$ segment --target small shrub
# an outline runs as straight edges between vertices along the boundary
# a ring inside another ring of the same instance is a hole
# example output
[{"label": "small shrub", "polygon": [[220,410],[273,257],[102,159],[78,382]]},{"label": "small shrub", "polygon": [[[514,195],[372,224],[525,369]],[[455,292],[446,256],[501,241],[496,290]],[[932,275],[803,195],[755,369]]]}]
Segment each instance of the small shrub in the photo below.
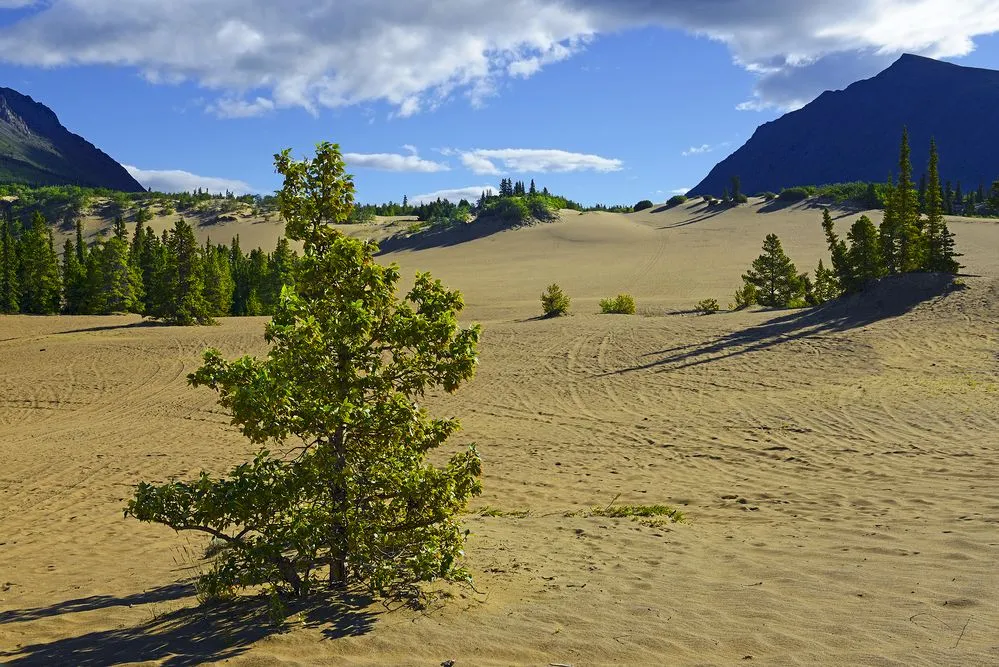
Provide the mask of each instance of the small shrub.
[{"label": "small shrub", "polygon": [[558,284],[551,284],[541,296],[541,300],[543,311],[545,317],[555,317],[568,314],[570,307],[570,298],[563,291]]},{"label": "small shrub", "polygon": [[604,299],[600,301],[601,312],[605,314],[623,314],[632,315],[636,312],[635,300],[630,294],[620,294],[614,298]]},{"label": "small shrub", "polygon": [[633,208],[633,212],[637,212],[651,208],[655,205],[651,200],[642,200],[635,204]]},{"label": "small shrub", "polygon": [[735,292],[734,297],[735,301],[734,305],[736,310],[740,310],[756,304],[757,302],[757,288],[751,283],[745,282],[741,288]]},{"label": "small shrub", "polygon": [[811,194],[810,190],[806,187],[792,187],[783,189],[777,197],[778,201],[792,203],[803,201],[808,198]]},{"label": "small shrub", "polygon": [[739,193],[734,195],[732,199],[735,204],[743,204],[748,203],[748,198],[745,194]]},{"label": "small shrub", "polygon": [[712,314],[718,312],[720,308],[718,301],[712,298],[702,300],[696,304],[695,309],[698,312],[704,315]]},{"label": "small shrub", "polygon": [[768,191],[761,193],[758,196],[764,199],[764,201],[768,202],[772,201],[778,197],[778,194]]},{"label": "small shrub", "polygon": [[676,195],[669,198],[666,203],[667,208],[672,208],[683,204],[687,202],[687,197],[683,195]]},{"label": "small shrub", "polygon": [[588,515],[617,518],[647,518],[662,517],[677,522],[684,522],[684,516],[678,509],[663,505],[612,505],[605,507],[594,507]]},{"label": "small shrub", "polygon": [[420,233],[425,230],[426,224],[423,222],[415,222],[406,227],[406,233],[411,235]]}]

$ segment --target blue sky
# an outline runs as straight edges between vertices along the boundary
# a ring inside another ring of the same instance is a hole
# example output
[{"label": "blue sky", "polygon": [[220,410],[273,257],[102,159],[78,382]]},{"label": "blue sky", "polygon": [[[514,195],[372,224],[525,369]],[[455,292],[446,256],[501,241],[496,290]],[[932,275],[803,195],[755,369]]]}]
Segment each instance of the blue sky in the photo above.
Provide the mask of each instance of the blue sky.
[{"label": "blue sky", "polygon": [[584,203],[631,203],[646,198],[660,201],[698,182],[716,162],[747,140],[757,126],[807,102],[821,92],[877,73],[906,51],[973,66],[999,68],[999,4],[991,0],[832,0],[710,0],[282,0],[0,0],[0,86],[9,86],[52,107],[66,127],[92,141],[155,189],[217,188],[269,192],[280,186],[270,156],[286,146],[304,157],[319,140],[340,142],[356,181],[360,201],[376,202],[495,186],[501,177],[530,180]]}]

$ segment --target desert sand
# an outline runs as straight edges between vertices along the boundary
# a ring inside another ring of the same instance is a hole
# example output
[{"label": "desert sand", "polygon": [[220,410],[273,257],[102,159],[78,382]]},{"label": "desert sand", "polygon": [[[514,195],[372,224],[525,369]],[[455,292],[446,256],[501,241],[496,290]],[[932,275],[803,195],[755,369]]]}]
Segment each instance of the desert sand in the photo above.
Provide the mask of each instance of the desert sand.
[{"label": "desert sand", "polygon": [[[441,237],[428,247],[400,237],[382,259],[399,263],[407,274],[426,269],[466,295],[466,320],[484,322],[479,374],[455,395],[431,397],[432,411],[460,416],[464,426],[451,445],[476,442],[484,460],[484,493],[469,510],[467,556],[475,587],[443,587],[452,596],[419,609],[367,601],[304,604],[281,630],[269,624],[261,601],[199,608],[191,584],[204,539],[122,517],[133,484],[226,469],[253,452],[216,406],[213,392],[185,386],[203,348],[214,345],[230,356],[265,353],[261,318],[229,319],[205,329],[143,326],[138,317],[0,317],[0,664],[98,665],[115,663],[281,665],[574,665],[743,664],[985,665],[999,662],[999,223],[950,219],[966,269],[964,290],[915,276],[818,310],[691,314],[689,310],[700,298],[717,297],[724,309],[767,232],[776,232],[800,270],[811,270],[825,251],[818,210],[804,206],[764,213],[758,202],[714,215],[696,205],[628,215],[565,212],[560,222],[473,238]],[[571,515],[609,503],[673,504],[688,517],[683,524],[650,527],[631,520]],[[538,295],[552,281],[573,297],[573,317],[539,321]],[[216,242],[239,230],[245,247],[273,244],[278,225],[236,223],[209,231]],[[637,317],[597,315],[598,299],[629,291],[639,301]],[[350,232],[385,239],[405,228],[405,222],[384,222]],[[837,226],[843,234],[856,214],[840,212]]]}]

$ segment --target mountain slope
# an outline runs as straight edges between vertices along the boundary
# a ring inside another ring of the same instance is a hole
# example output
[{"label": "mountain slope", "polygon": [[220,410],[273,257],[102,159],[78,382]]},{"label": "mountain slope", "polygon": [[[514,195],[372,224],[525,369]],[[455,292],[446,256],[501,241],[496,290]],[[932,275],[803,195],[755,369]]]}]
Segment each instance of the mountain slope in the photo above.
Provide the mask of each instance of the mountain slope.
[{"label": "mountain slope", "polygon": [[145,190],[120,164],[81,137],[68,131],[49,108],[11,89],[0,87],[0,183],[13,182],[37,185],[77,185],[91,187],[100,187],[129,192]]},{"label": "mountain slope", "polygon": [[986,188],[999,174],[999,132],[999,71],[970,68],[907,54],[877,76],[854,83],[842,91],[827,91],[801,109],[760,126],[748,142],[716,166],[689,194],[720,194],[729,187],[733,174],[741,177],[742,191],[750,194],[801,185],[857,181],[884,181],[890,173],[897,173],[898,148],[903,124],[909,128],[915,178],[926,169],[930,137],[936,138],[941,157],[941,177],[947,180],[960,181],[965,192],[985,182]]}]

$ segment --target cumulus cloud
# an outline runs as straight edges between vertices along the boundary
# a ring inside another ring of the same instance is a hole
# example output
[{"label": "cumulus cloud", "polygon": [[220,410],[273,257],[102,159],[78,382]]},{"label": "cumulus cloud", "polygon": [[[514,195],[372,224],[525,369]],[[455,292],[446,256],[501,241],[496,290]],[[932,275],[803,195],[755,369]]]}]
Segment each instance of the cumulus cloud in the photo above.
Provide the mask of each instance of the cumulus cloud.
[{"label": "cumulus cloud", "polygon": [[182,170],[151,170],[143,169],[130,165],[122,165],[140,184],[157,192],[187,192],[201,188],[210,192],[219,193],[230,191],[237,195],[254,193],[258,191],[244,181],[224,178],[202,176]]},{"label": "cumulus cloud", "polygon": [[[521,173],[573,172],[584,171],[608,172],[622,170],[621,160],[602,157],[597,155],[577,153],[554,149],[477,149],[470,151],[459,151],[462,163],[476,174],[485,175],[494,175],[507,171]],[[502,165],[502,169],[496,165],[497,161]]]},{"label": "cumulus cloud", "polygon": [[245,116],[296,105],[317,114],[320,109],[376,101],[388,102],[400,117],[422,112],[459,93],[476,102],[496,92],[503,77],[528,77],[552,63],[570,58],[598,34],[653,24],[724,42],[736,63],[758,75],[758,83],[743,108],[799,105],[826,87],[840,87],[857,76],[870,75],[903,50],[933,57],[962,56],[974,48],[974,37],[999,31],[999,4],[993,0],[758,0],[714,0],[710,3],[673,0],[343,0],[324,3],[302,0],[174,0],[170,2],[103,0],[49,0],[30,4],[22,0],[0,0],[0,7],[37,7],[0,29],[0,61],[33,66],[106,65],[131,67],[155,82],[194,81],[219,93],[209,110],[223,116]]},{"label": "cumulus cloud", "polygon": [[496,191],[493,185],[482,185],[480,186],[469,186],[461,188],[439,190],[431,193],[419,194],[408,198],[409,203],[417,205],[443,199],[454,202],[458,202],[463,199],[470,201],[474,201],[478,199],[484,191],[489,194],[495,194]]},{"label": "cumulus cloud", "polygon": [[403,147],[411,153],[407,155],[388,153],[365,154],[359,153],[345,153],[343,157],[348,166],[356,168],[368,168],[386,171],[403,172],[433,173],[450,170],[447,164],[421,159],[413,146],[408,146]]}]

